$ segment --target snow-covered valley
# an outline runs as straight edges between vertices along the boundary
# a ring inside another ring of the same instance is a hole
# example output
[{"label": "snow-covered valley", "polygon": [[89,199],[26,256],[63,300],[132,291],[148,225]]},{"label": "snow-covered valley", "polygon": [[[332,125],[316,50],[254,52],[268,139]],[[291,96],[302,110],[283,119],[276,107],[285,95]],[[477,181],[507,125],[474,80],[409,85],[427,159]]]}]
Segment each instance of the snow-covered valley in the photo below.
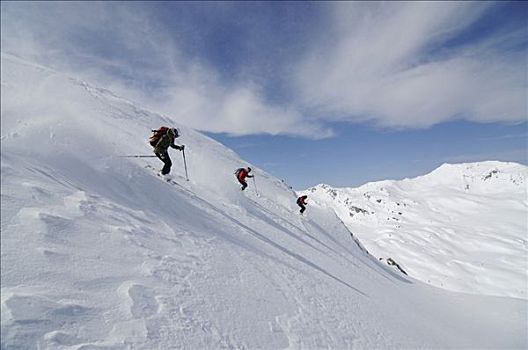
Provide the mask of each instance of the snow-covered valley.
[{"label": "snow-covered valley", "polygon": [[[156,158],[125,158],[120,156],[152,154],[147,139],[151,129],[163,125],[176,125],[166,116],[156,114],[85,82],[3,53],[1,58],[1,349],[85,349],[338,348],[376,349],[401,348],[528,348],[526,293],[500,297],[458,293],[431,286],[404,275],[377,260],[362,248],[363,238],[328,205],[311,205],[302,218],[295,203],[296,195],[286,184],[253,165],[256,181],[243,193],[232,174],[237,167],[248,165],[232,151],[202,134],[177,124],[183,135],[176,141],[185,144],[190,181],[185,181],[181,153],[171,150],[174,165],[170,183],[155,174],[161,163]],[[510,268],[503,283],[518,283],[518,272]],[[527,259],[521,255],[505,262],[519,264]],[[415,205],[401,197],[401,204]]]}]

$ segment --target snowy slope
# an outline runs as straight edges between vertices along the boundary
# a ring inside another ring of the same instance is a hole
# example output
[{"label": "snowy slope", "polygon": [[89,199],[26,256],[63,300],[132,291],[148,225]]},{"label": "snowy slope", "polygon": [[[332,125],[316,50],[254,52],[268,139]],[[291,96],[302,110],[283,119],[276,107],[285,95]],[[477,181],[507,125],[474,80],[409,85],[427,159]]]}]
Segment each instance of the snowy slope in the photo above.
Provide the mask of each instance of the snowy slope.
[{"label": "snowy slope", "polygon": [[336,213],[356,235],[373,255],[382,258],[392,258],[410,275],[420,280],[442,288],[469,293],[527,298],[528,280],[528,207],[527,184],[528,167],[519,164],[488,161],[469,164],[445,164],[427,175],[413,179],[369,183],[358,188],[334,188],[324,185],[317,186],[306,191],[314,202],[325,207],[334,208]]},{"label": "snowy slope", "polygon": [[148,158],[119,158],[128,154],[151,154],[146,141],[150,129],[162,125],[175,125],[167,117],[143,110],[105,90],[9,55],[2,54],[1,167],[1,349],[130,349],[269,348],[456,348],[463,347],[526,348],[526,300],[461,294],[438,289],[399,274],[364,252],[338,217],[329,208],[311,208],[304,219],[298,215],[293,192],[283,183],[254,166],[260,198],[256,196],[253,185],[242,193],[232,174],[235,168],[247,164],[226,147],[184,126],[179,142],[185,144],[191,182],[185,182],[180,152],[171,150],[174,165],[171,184],[155,174],[161,162]]}]

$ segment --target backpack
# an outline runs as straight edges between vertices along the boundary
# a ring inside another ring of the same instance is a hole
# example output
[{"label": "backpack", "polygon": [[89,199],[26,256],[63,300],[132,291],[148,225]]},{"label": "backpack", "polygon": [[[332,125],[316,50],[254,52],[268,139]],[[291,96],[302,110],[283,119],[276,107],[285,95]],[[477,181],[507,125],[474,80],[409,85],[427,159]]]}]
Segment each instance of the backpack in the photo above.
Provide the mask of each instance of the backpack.
[{"label": "backpack", "polygon": [[244,168],[240,168],[236,170],[234,174],[235,174],[238,179],[239,177],[241,172],[245,170]]},{"label": "backpack", "polygon": [[152,130],[152,133],[149,138],[149,142],[152,147],[156,147],[157,144],[160,138],[164,135],[165,135],[169,128],[164,126],[162,126],[156,130]]},{"label": "backpack", "polygon": [[304,204],[302,205],[306,204],[303,202],[306,200],[307,196],[303,196],[305,195],[302,196],[297,199],[297,204],[299,205]]}]

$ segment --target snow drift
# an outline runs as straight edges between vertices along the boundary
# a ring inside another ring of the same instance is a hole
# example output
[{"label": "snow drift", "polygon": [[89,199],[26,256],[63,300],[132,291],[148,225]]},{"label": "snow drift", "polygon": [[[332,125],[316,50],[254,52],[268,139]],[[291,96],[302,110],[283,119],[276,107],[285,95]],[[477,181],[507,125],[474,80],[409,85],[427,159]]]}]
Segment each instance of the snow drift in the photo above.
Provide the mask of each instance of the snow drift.
[{"label": "snow drift", "polygon": [[2,57],[1,180],[2,197],[1,226],[1,349],[54,349],[349,348],[526,347],[526,300],[460,294],[438,289],[404,276],[367,255],[332,209],[310,207],[305,218],[298,216],[294,194],[286,185],[254,166],[260,198],[252,187],[241,193],[232,172],[245,163],[232,150],[182,125],[180,143],[185,144],[191,182],[184,181],[180,152],[171,152],[173,163],[172,184],[157,176],[153,168],[160,168],[159,160],[118,157],[130,154],[151,154],[146,141],[151,128],[174,124],[168,117],[147,111],[105,90],[4,53]]}]

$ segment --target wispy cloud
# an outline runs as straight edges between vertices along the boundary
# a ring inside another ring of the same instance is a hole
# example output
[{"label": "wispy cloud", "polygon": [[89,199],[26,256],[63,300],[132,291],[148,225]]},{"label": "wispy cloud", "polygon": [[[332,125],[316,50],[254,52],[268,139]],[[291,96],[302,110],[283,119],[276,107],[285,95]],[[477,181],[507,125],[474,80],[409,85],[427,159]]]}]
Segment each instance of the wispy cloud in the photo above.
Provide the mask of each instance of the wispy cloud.
[{"label": "wispy cloud", "polygon": [[56,68],[72,72],[131,99],[136,100],[185,124],[200,130],[238,135],[265,133],[298,135],[306,137],[324,138],[332,135],[332,131],[320,122],[304,123],[302,115],[295,106],[277,105],[266,102],[260,86],[248,81],[237,81],[225,83],[213,66],[194,60],[181,50],[171,32],[165,27],[148,11],[139,11],[137,3],[44,3],[2,3],[2,51],[16,54]]},{"label": "wispy cloud", "polygon": [[[452,2],[385,2],[374,3],[352,2],[315,4],[323,19],[304,38],[303,42],[283,42],[271,35],[271,17],[261,18],[257,27],[239,19],[255,5],[215,4],[210,12],[207,5],[199,5],[208,15],[207,20],[175,28],[171,23],[179,19],[163,20],[154,8],[160,3],[126,2],[1,2],[2,51],[13,53],[79,76],[147,106],[199,130],[240,135],[267,133],[319,138],[333,136],[332,123],[336,121],[373,123],[384,127],[403,128],[427,127],[447,120],[464,119],[479,122],[511,122],[526,120],[526,47],[511,49],[525,40],[525,28],[501,32],[457,45],[445,45],[454,40],[493,7],[494,3]],[[234,69],[238,73],[227,79],[221,58],[206,61],[182,42],[191,37],[206,52],[211,44],[201,33],[223,31],[228,24],[236,24],[236,33],[252,32],[243,39],[234,36],[219,49],[227,52],[236,48],[242,52],[253,52],[239,61]],[[279,103],[269,98],[278,87],[291,99],[281,98]],[[267,54],[256,48],[261,44],[268,49],[281,45]],[[290,11],[300,11],[301,5],[290,4]],[[288,14],[287,20],[292,21],[297,18]],[[184,2],[169,6],[188,6]]]},{"label": "wispy cloud", "polygon": [[358,3],[342,3],[332,6],[336,24],[329,43],[315,47],[301,64],[297,73],[296,86],[299,102],[319,111],[325,120],[354,121],[370,121],[382,126],[407,128],[426,127],[448,120],[463,119],[479,122],[504,122],[526,120],[526,46],[522,51],[505,49],[504,44],[510,42],[510,47],[525,42],[526,27],[451,47],[445,43],[455,39],[483,15],[494,3],[448,2],[393,2],[372,4]]}]

